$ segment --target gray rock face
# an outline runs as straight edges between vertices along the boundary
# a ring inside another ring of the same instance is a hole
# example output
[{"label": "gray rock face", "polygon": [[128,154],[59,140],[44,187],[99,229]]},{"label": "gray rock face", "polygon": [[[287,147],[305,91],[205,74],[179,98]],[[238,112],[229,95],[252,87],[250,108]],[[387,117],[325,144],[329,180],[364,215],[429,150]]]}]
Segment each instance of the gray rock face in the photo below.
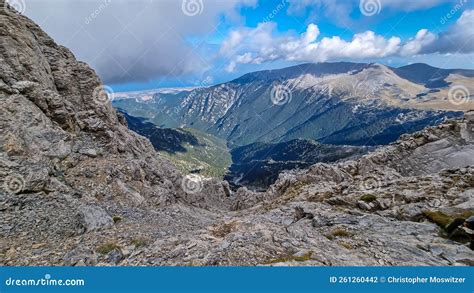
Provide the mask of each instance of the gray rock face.
[{"label": "gray rock face", "polygon": [[[79,190],[94,198],[100,190],[114,185],[117,179],[124,178],[143,194],[151,196],[153,192],[147,185],[156,185],[165,173],[167,177],[180,176],[170,164],[156,156],[148,141],[132,133],[119,123],[115,111],[107,100],[103,101],[100,81],[92,69],[85,64],[77,61],[69,50],[56,44],[38,27],[23,16],[7,13],[2,10],[1,32],[2,36],[0,77],[4,85],[0,91],[2,142],[2,154],[18,165],[17,175],[23,177],[26,191],[42,191],[49,178],[58,178],[73,190]],[[116,197],[125,197],[124,191],[115,187]],[[33,167],[24,168],[29,164],[34,165],[35,172],[25,173]],[[170,190],[171,198],[174,191]]]},{"label": "gray rock face", "polygon": [[204,179],[189,182],[167,161],[158,156],[149,141],[129,131],[119,120],[110,104],[94,93],[100,82],[94,72],[85,64],[77,61],[67,49],[57,45],[39,27],[23,16],[0,9],[0,231],[0,264],[5,265],[390,265],[473,265],[474,254],[465,243],[450,240],[444,228],[451,219],[474,214],[473,120],[468,116],[405,137],[358,159],[335,164],[316,164],[305,170],[286,172],[265,192],[253,192],[243,188],[232,194],[227,183]]},{"label": "gray rock face", "polygon": [[[10,237],[12,243],[19,243],[18,238],[26,237],[33,241],[40,242],[50,237],[69,236],[111,227],[113,223],[111,216],[129,207],[146,206],[150,208],[174,203],[185,194],[180,185],[182,176],[171,163],[157,154],[148,140],[130,131],[119,120],[96,74],[87,64],[77,61],[69,50],[57,44],[35,24],[27,18],[6,8],[2,0],[0,6],[0,183],[2,218],[1,242],[7,241],[6,236]],[[202,194],[196,193],[197,198],[205,198]]]},{"label": "gray rock face", "polygon": [[83,206],[79,208],[79,212],[77,216],[78,217],[82,227],[88,232],[96,230],[100,230],[104,228],[110,228],[114,223],[113,219],[101,208],[97,206]]}]

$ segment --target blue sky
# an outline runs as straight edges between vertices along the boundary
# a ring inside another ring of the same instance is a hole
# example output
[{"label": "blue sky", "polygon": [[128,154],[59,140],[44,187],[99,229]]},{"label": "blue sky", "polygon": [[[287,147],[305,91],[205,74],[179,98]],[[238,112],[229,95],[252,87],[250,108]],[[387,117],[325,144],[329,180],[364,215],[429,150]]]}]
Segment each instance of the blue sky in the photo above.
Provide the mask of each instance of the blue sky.
[{"label": "blue sky", "polygon": [[118,91],[125,91],[156,88],[208,85],[227,81],[252,71],[277,68],[308,62],[332,62],[337,61],[378,62],[396,67],[420,61],[441,68],[465,68],[474,69],[474,8],[472,0],[248,0],[139,0],[135,1],[115,0],[74,0],[62,2],[54,0],[39,0],[28,4],[25,13],[37,22],[60,43],[70,48],[78,58],[87,62],[97,71],[106,84]]}]

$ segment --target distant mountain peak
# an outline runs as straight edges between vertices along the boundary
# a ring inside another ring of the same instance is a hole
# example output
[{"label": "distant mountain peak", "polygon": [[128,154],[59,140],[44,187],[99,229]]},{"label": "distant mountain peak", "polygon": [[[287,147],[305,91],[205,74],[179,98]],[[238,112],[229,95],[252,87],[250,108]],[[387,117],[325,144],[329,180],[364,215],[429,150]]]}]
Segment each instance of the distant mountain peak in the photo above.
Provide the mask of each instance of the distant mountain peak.
[{"label": "distant mountain peak", "polygon": [[[152,109],[153,118],[157,125],[172,127],[184,124],[227,140],[231,146],[239,146],[259,142],[287,141],[297,138],[313,139],[323,143],[369,145],[389,143],[405,132],[418,130],[428,125],[439,123],[442,118],[463,115],[449,110],[468,110],[470,105],[457,105],[450,103],[448,99],[449,84],[458,82],[462,77],[467,79],[462,81],[474,91],[474,82],[457,70],[455,76],[449,71],[437,81],[440,88],[432,90],[434,83],[429,73],[420,74],[415,66],[398,69],[379,63],[326,62],[323,63],[306,63],[280,69],[267,70],[249,73],[229,82],[207,88],[198,89],[172,97],[160,94],[155,95],[154,102],[149,104],[144,108],[138,103],[116,102],[117,106],[133,111],[133,107],[141,108],[140,115]],[[281,95],[277,100],[275,104],[275,95]]]}]

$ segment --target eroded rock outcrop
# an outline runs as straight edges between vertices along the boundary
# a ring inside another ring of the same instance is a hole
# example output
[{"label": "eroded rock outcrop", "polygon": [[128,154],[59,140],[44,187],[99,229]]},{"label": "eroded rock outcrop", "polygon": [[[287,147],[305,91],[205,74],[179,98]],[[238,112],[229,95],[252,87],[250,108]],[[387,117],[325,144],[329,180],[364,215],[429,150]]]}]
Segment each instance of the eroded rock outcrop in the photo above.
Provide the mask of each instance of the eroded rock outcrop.
[{"label": "eroded rock outcrop", "polygon": [[[131,208],[152,208],[172,204],[182,199],[191,199],[181,187],[182,176],[171,163],[157,154],[148,140],[127,129],[119,120],[105,90],[95,72],[86,64],[77,60],[68,49],[57,44],[32,21],[8,8],[0,0],[0,166],[1,206],[0,233],[2,241],[22,235],[33,241],[41,241],[55,235],[77,235],[82,233],[112,227],[112,215],[124,213]],[[197,199],[205,197],[197,193]]]}]

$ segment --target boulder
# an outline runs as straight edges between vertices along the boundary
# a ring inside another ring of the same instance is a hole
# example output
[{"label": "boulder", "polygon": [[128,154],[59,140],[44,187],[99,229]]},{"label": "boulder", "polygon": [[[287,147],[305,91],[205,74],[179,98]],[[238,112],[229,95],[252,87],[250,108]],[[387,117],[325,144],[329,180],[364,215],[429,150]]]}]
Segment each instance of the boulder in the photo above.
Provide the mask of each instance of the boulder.
[{"label": "boulder", "polygon": [[84,230],[84,232],[88,232],[93,231],[104,229],[113,226],[114,222],[111,216],[109,216],[105,210],[98,206],[92,205],[85,205],[78,208],[78,212],[77,217],[79,221],[80,225],[80,229]]}]

